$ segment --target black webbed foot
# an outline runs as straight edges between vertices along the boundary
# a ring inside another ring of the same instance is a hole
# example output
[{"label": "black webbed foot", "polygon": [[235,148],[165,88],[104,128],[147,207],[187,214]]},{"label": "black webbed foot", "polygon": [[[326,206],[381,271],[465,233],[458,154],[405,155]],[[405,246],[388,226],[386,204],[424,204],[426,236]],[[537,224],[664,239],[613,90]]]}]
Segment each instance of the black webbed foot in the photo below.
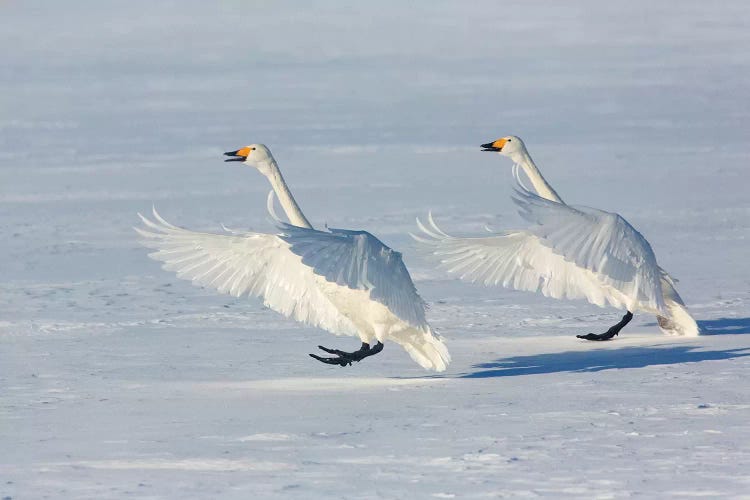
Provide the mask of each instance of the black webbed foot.
[{"label": "black webbed foot", "polygon": [[320,345],[317,347],[327,353],[332,354],[339,356],[348,356],[356,354],[354,353],[347,353],[347,352],[336,349],[331,349]]},{"label": "black webbed foot", "polygon": [[338,365],[342,367],[352,365],[353,362],[358,362],[365,358],[376,354],[382,351],[385,346],[379,341],[373,348],[367,343],[363,342],[359,350],[352,352],[347,352],[336,349],[330,349],[323,346],[317,346],[322,350],[330,354],[336,355],[336,357],[322,357],[315,354],[308,354],[313,358],[327,364]]},{"label": "black webbed foot", "polygon": [[615,331],[613,332],[611,328],[607,332],[600,334],[589,333],[585,335],[577,335],[576,338],[583,339],[593,341],[602,341],[611,340],[615,336],[617,336],[619,332]]},{"label": "black webbed foot", "polygon": [[344,367],[352,364],[352,360],[342,357],[338,357],[332,358],[322,357],[311,353],[309,356],[317,360],[327,364],[338,365]]},{"label": "black webbed foot", "polygon": [[623,327],[628,324],[633,317],[633,314],[628,310],[619,323],[608,329],[605,333],[599,334],[589,333],[585,335],[577,335],[576,338],[593,341],[608,341],[617,336]]}]

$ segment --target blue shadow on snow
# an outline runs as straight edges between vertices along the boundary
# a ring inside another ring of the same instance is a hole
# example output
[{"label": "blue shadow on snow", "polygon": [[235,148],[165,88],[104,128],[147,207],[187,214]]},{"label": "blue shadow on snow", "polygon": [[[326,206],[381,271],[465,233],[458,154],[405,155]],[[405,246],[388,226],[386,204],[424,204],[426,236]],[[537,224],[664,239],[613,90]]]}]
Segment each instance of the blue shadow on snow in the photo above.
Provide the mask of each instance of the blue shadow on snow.
[{"label": "blue shadow on snow", "polygon": [[742,334],[750,334],[750,318],[721,318],[713,320],[702,320],[696,322],[701,330],[702,335],[719,335]]},{"label": "blue shadow on snow", "polygon": [[504,358],[491,362],[474,365],[477,370],[460,376],[460,378],[486,378],[544,374],[566,372],[595,372],[612,369],[642,368],[648,366],[698,362],[713,360],[723,360],[750,356],[750,347],[715,351],[706,351],[697,346],[676,345],[671,347],[627,347],[619,349],[600,349],[585,351],[573,351]]}]

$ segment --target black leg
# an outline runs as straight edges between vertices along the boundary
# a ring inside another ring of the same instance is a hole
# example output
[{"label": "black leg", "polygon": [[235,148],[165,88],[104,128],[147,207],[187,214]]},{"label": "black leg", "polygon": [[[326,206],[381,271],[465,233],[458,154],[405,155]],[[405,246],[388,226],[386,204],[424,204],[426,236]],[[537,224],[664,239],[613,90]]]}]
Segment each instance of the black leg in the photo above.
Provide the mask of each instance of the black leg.
[{"label": "black leg", "polygon": [[577,335],[577,338],[594,341],[602,341],[611,340],[613,337],[618,335],[621,329],[629,323],[633,317],[633,314],[628,310],[623,317],[620,322],[610,328],[605,333],[601,334],[596,334],[590,333],[586,335]]},{"label": "black leg", "polygon": [[308,354],[313,358],[324,363],[329,364],[342,366],[342,367],[351,365],[354,361],[358,362],[365,358],[376,354],[382,351],[384,346],[379,340],[376,345],[372,347],[367,343],[363,342],[359,350],[352,352],[347,352],[336,349],[331,349],[321,346],[317,346],[322,350],[330,354],[336,355],[338,357],[323,357],[313,354]]}]

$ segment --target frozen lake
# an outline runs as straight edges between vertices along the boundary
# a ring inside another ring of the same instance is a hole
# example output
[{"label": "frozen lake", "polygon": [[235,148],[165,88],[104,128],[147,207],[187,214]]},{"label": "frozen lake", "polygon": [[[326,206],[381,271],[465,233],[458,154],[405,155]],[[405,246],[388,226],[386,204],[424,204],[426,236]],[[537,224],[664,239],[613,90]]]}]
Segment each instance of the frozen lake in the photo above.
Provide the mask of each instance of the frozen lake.
[{"label": "frozen lake", "polygon": [[[440,2],[357,4],[319,3],[315,9],[291,2],[10,2],[0,3],[0,209],[0,498],[497,498],[745,497],[750,489],[750,198],[750,86],[750,6],[743,0],[708,8],[704,2]],[[318,344],[354,349],[359,342],[295,324],[251,300],[214,295],[164,272],[135,241],[136,214],[156,206],[169,221],[192,229],[218,232],[221,225],[271,232],[265,206],[268,183],[255,171],[222,161],[221,153],[252,142],[269,144],[298,200],[314,225],[366,229],[402,253],[454,360],[440,376],[421,370],[398,345],[388,344],[382,354],[346,369],[321,365],[307,356]],[[662,266],[679,279],[678,290],[707,335],[689,340],[662,336],[653,317],[639,314],[614,342],[593,344],[574,339],[576,334],[602,330],[619,320],[620,311],[458,282],[434,268],[407,236],[430,208],[443,228],[459,235],[524,225],[510,200],[510,161],[479,152],[479,144],[509,134],[522,136],[543,172],[566,201],[621,213],[649,239]]]}]

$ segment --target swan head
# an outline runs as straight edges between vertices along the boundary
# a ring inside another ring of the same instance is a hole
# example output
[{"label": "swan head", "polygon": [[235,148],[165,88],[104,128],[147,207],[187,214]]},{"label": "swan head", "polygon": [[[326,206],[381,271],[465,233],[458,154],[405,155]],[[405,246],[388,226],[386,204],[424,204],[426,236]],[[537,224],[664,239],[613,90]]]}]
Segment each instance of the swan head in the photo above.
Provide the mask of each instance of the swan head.
[{"label": "swan head", "polygon": [[527,151],[524,142],[518,136],[506,136],[489,143],[483,144],[481,145],[482,151],[495,152],[499,153],[500,155],[507,156],[516,161]]},{"label": "swan head", "polygon": [[274,161],[270,151],[264,144],[251,144],[235,151],[227,152],[223,155],[231,157],[225,160],[225,162],[242,162],[244,163],[262,170],[268,165]]}]

